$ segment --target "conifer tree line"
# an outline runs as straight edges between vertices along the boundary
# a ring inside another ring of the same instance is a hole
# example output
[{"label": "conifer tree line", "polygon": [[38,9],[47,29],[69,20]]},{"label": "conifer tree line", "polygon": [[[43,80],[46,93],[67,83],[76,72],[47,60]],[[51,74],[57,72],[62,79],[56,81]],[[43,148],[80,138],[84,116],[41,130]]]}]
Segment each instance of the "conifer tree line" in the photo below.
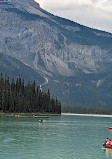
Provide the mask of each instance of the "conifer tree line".
[{"label": "conifer tree line", "polygon": [[85,114],[112,114],[112,107],[110,106],[111,107],[105,106],[79,106],[73,105],[75,106],[63,106],[61,109],[62,112],[65,113],[70,113]]},{"label": "conifer tree line", "polygon": [[61,104],[58,100],[58,99],[51,98],[49,88],[47,92],[42,91],[37,85],[36,87],[36,82],[34,81],[30,81],[26,84],[24,84],[24,79],[21,79],[19,76],[15,81],[14,78],[10,80],[6,75],[4,79],[2,72],[0,78],[0,79],[0,111],[10,113],[22,113],[20,112],[27,113],[39,113],[37,112],[44,113],[55,113],[60,114],[61,112]]}]

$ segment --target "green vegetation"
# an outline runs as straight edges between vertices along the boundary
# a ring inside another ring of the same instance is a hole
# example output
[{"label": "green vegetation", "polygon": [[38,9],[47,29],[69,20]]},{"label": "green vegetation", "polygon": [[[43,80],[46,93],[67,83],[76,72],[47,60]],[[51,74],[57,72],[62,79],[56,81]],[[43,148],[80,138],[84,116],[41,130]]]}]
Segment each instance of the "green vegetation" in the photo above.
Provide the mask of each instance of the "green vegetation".
[{"label": "green vegetation", "polygon": [[96,107],[88,106],[65,106],[63,107],[62,108],[62,112],[65,113],[69,113],[84,114],[112,114],[112,107],[105,107],[107,106],[103,107],[99,107],[101,106]]},{"label": "green vegetation", "polygon": [[49,89],[47,92],[47,93],[43,91],[37,86],[36,85],[35,81],[29,81],[25,86],[24,83],[24,79],[21,79],[20,77],[16,79],[16,83],[14,79],[11,80],[11,83],[9,77],[6,76],[4,80],[4,78],[1,72],[0,83],[0,110],[1,112],[10,113],[47,113],[60,114],[61,112],[61,103],[56,99],[51,98]]}]

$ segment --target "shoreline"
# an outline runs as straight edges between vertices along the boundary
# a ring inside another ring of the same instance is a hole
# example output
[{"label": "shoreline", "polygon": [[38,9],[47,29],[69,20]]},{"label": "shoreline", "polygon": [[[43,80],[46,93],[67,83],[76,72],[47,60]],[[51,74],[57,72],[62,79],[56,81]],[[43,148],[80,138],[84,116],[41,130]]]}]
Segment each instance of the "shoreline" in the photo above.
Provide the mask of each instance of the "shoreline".
[{"label": "shoreline", "polygon": [[63,113],[59,114],[45,113],[1,113],[0,111],[0,116],[17,116],[15,117],[24,116],[30,116],[34,117],[38,116],[42,117],[40,116],[56,116],[67,115],[82,116],[92,116],[95,117],[93,116],[98,117],[112,117],[112,114],[92,114],[84,113],[86,114],[80,113]]},{"label": "shoreline", "polygon": [[89,116],[102,117],[112,117],[112,114],[92,114],[84,113],[86,114],[80,113],[60,113],[63,115],[70,115],[83,116]]}]

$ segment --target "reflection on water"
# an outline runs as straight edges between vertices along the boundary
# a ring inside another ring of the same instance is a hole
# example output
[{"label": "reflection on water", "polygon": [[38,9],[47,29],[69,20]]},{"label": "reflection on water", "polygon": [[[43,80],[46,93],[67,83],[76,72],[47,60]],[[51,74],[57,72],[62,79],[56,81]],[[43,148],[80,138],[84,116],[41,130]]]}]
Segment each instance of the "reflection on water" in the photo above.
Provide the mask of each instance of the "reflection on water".
[{"label": "reflection on water", "polygon": [[112,156],[112,149],[105,148],[107,149],[105,149],[106,155],[107,157]]}]

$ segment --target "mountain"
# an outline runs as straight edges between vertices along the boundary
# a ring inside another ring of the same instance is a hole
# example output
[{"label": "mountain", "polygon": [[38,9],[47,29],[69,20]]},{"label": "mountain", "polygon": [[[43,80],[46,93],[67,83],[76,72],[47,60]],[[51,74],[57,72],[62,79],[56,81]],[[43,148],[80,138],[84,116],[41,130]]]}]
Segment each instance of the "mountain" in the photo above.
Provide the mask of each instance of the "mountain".
[{"label": "mountain", "polygon": [[0,53],[0,70],[1,74],[3,72],[4,75],[7,75],[11,77],[11,78],[15,77],[16,79],[19,75],[20,77],[25,79],[25,82],[31,81],[31,80],[35,79],[38,84],[40,85],[41,83],[45,83],[45,79],[39,72],[28,66],[24,64],[15,58],[4,54]]},{"label": "mountain", "polygon": [[[4,60],[1,60],[2,66],[0,71],[9,75],[13,76],[21,75],[27,80],[35,79],[39,79],[39,84],[41,84],[43,89],[50,89],[52,96],[57,96],[62,102],[64,104],[81,105],[104,106],[108,105],[111,106],[112,91],[111,86],[112,73],[111,69],[112,63],[112,34],[94,29],[90,28],[84,26],[74,22],[54,15],[40,8],[39,4],[32,0],[0,0],[0,53],[4,58]],[[4,66],[8,67],[6,72],[6,70]],[[11,64],[9,68],[9,60]]]}]

